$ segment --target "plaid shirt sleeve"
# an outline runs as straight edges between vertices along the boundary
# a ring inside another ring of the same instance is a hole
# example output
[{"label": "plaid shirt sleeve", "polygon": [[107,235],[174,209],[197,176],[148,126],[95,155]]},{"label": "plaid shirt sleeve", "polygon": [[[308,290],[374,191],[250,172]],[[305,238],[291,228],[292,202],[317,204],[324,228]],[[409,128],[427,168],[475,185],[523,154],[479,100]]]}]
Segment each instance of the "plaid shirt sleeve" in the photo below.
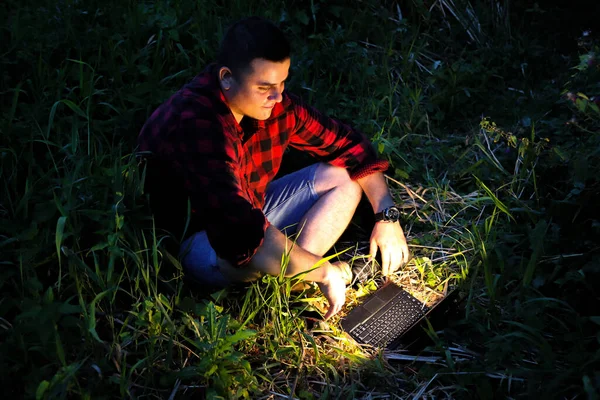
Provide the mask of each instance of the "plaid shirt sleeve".
[{"label": "plaid shirt sleeve", "polygon": [[385,171],[389,166],[388,161],[379,159],[369,139],[363,134],[340,121],[326,116],[314,108],[306,104],[295,94],[287,93],[292,103],[296,122],[294,133],[290,139],[290,145],[325,161],[332,165],[346,168],[349,172],[351,179],[356,180],[379,171]]},{"label": "plaid shirt sleeve", "polygon": [[184,188],[190,199],[191,207],[202,220],[210,243],[218,256],[238,267],[244,266],[248,263],[264,240],[264,235],[268,222],[261,209],[254,207],[249,199],[247,186],[243,184],[239,166],[239,149],[231,134],[226,133],[214,113],[209,110],[200,115],[196,109],[192,112],[183,110],[180,114],[176,129],[172,129],[168,146],[162,145],[163,151],[171,152],[165,156],[171,159],[174,172],[183,179]]}]

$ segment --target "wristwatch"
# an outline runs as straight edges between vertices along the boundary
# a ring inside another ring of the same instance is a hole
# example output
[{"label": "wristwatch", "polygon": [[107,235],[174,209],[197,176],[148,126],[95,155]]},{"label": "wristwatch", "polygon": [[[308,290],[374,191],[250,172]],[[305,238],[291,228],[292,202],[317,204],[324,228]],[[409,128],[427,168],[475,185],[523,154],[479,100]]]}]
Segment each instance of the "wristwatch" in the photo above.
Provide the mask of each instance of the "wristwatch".
[{"label": "wristwatch", "polygon": [[400,213],[399,209],[395,206],[392,206],[387,208],[382,211],[375,214],[375,222],[383,221],[386,222],[396,222],[398,221],[400,217]]}]

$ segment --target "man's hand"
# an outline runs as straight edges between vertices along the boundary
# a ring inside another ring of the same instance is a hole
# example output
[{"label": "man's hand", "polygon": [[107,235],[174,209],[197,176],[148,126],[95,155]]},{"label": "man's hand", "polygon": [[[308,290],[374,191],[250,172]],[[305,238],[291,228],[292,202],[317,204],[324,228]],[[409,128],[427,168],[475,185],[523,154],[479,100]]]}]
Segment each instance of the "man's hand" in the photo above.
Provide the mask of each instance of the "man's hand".
[{"label": "man's hand", "polygon": [[[394,272],[403,264],[408,262],[409,256],[408,248],[404,234],[398,222],[388,222],[380,221],[375,224],[370,240],[370,254],[374,259],[379,248],[381,252],[382,266],[382,272],[385,277]],[[362,187],[372,206],[374,213],[379,212],[395,204],[388,187],[384,176],[382,172],[377,172],[358,179],[358,182]]]},{"label": "man's hand", "polygon": [[409,254],[407,243],[402,228],[398,222],[384,222],[380,221],[375,223],[370,240],[370,254],[372,258],[375,258],[378,248],[381,250],[382,270],[382,274],[386,276],[398,270],[400,266],[408,262]]},{"label": "man's hand", "polygon": [[344,262],[336,262],[325,266],[327,269],[323,281],[318,284],[321,291],[326,298],[329,304],[329,309],[323,318],[327,319],[339,312],[345,303],[346,287],[346,282],[350,282],[352,278],[352,273],[348,264]]}]

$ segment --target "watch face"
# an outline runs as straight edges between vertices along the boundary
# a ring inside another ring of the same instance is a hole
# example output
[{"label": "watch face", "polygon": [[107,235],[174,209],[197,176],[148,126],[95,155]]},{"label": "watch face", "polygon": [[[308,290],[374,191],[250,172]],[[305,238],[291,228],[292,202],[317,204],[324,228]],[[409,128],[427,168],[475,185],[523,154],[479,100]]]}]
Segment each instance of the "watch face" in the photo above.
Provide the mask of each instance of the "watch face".
[{"label": "watch face", "polygon": [[391,207],[386,210],[386,219],[390,221],[394,221],[394,222],[398,221],[400,217],[400,213],[398,209],[395,207]]}]

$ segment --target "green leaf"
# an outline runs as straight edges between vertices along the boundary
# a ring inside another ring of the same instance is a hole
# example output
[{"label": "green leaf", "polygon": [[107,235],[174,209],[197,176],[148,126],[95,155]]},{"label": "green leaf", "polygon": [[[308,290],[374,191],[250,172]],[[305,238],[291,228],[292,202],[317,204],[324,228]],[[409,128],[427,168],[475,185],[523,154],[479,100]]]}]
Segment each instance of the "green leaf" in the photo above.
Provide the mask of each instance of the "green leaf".
[{"label": "green leaf", "polygon": [[50,384],[47,380],[43,380],[38,386],[37,390],[36,391],[36,400],[41,400],[44,396],[44,395],[48,388]]},{"label": "green leaf", "polygon": [[578,99],[575,100],[575,104],[577,108],[580,112],[585,112],[588,102],[586,100],[578,98]]},{"label": "green leaf", "polygon": [[588,375],[585,375],[582,380],[583,380],[583,385],[586,392],[588,396],[588,399],[597,399],[598,395],[596,389],[593,384],[592,381]]},{"label": "green leaf", "polygon": [[59,306],[58,311],[62,314],[77,314],[81,313],[82,309],[80,305],[74,305],[67,303],[63,303]]},{"label": "green leaf", "polygon": [[61,246],[63,239],[64,233],[64,229],[67,218],[66,216],[60,216],[57,222],[55,237],[55,242],[59,263],[58,288],[60,292],[61,282],[61,275],[62,277],[61,268]]},{"label": "green leaf", "polygon": [[93,67],[89,64],[81,60],[71,59],[72,58],[67,58],[67,61],[69,61],[73,62],[77,64],[84,65],[91,69],[93,73],[95,71]]},{"label": "green leaf", "polygon": [[100,243],[93,246],[90,250],[91,251],[98,251],[104,249],[109,246],[109,244],[105,242],[104,243]]},{"label": "green leaf", "polygon": [[395,169],[395,175],[400,178],[405,179],[409,179],[409,174],[403,170],[399,169]]},{"label": "green leaf", "polygon": [[209,370],[204,373],[205,378],[206,377],[209,377],[214,374],[218,370],[219,366],[218,364],[213,364],[209,369]]},{"label": "green leaf", "polygon": [[315,341],[313,336],[307,333],[303,332],[302,333],[302,334],[305,338],[308,342],[309,341],[314,350],[315,364],[317,364],[318,366],[319,360],[319,356],[320,356],[318,347]]},{"label": "green leaf", "polygon": [[66,105],[77,114],[82,117],[86,119],[87,119],[87,115],[83,112],[79,106],[78,106],[73,102],[69,100],[66,99],[59,101]]},{"label": "green leaf", "polygon": [[477,176],[474,176],[474,177],[479,185],[488,195],[492,200],[494,202],[495,206],[507,215],[512,219],[514,220],[514,219],[510,213],[507,206],[501,201],[495,195]]},{"label": "green leaf", "polygon": [[234,344],[248,339],[256,335],[257,332],[254,330],[247,329],[249,330],[241,330],[230,336],[226,338],[227,342]]},{"label": "green leaf", "polygon": [[115,112],[120,115],[121,115],[121,112],[119,110],[109,103],[105,102],[99,102],[98,105],[102,105],[107,107]]},{"label": "green leaf", "polygon": [[9,130],[10,128],[15,115],[18,103],[18,100],[20,92],[22,91],[21,88],[23,82],[19,82],[14,90],[14,92],[12,104],[9,116],[8,115]]},{"label": "green leaf", "polygon": [[210,296],[212,297],[215,302],[219,302],[226,298],[228,296],[229,292],[230,291],[226,288],[225,288],[211,294]]},{"label": "green leaf", "polygon": [[124,225],[124,221],[125,217],[123,215],[115,214],[115,225],[117,230],[121,230],[122,229]]},{"label": "green leaf", "polygon": [[56,349],[57,355],[63,366],[66,366],[66,360],[65,356],[64,347],[62,344],[58,330],[58,329],[55,325],[55,339]]},{"label": "green leaf", "polygon": [[309,23],[309,18],[306,13],[307,12],[302,11],[298,11],[296,14],[296,19],[297,17],[298,21],[304,25],[308,25]]},{"label": "green leaf", "polygon": [[558,155],[562,162],[563,161],[568,161],[568,156],[557,146],[553,148],[553,151]]},{"label": "green leaf", "polygon": [[50,131],[53,125],[53,123],[57,108],[60,103],[59,101],[58,101],[53,104],[53,105],[50,112],[49,117],[48,125],[46,135],[46,139],[49,138],[50,134]]},{"label": "green leaf", "polygon": [[54,294],[52,288],[53,287],[48,287],[44,295],[44,302],[49,304],[53,302],[54,300]]},{"label": "green leaf", "polygon": [[178,42],[180,41],[179,32],[175,29],[171,29],[168,31],[168,35],[170,39],[176,42]]}]

